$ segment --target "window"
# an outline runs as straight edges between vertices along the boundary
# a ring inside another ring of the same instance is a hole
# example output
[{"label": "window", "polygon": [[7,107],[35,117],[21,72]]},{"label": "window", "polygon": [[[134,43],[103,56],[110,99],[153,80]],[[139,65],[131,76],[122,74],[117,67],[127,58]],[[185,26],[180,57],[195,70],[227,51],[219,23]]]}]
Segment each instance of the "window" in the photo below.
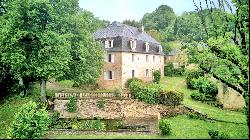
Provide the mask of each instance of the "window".
[{"label": "window", "polygon": [[135,70],[132,70],[132,78],[136,77],[135,76]]},{"label": "window", "polygon": [[105,72],[104,73],[104,79],[109,80],[113,80],[114,78],[114,71],[107,71]]},{"label": "window", "polygon": [[161,53],[162,51],[162,46],[160,45],[158,45],[158,52]]},{"label": "window", "polygon": [[132,54],[132,62],[134,62],[135,58],[135,54]]},{"label": "window", "polygon": [[148,52],[149,50],[149,43],[147,41],[145,44],[145,51]]},{"label": "window", "polygon": [[149,69],[146,69],[146,77],[149,77]]},{"label": "window", "polygon": [[134,50],[135,52],[136,46],[136,40],[130,40],[130,46],[133,52]]},{"label": "window", "polygon": [[106,58],[107,56],[106,61],[109,62],[114,63],[114,54],[108,53],[110,54],[107,54]]},{"label": "window", "polygon": [[155,62],[155,56],[153,56],[153,62]]},{"label": "window", "polygon": [[161,56],[159,56],[159,59],[161,63]]},{"label": "window", "polygon": [[148,55],[146,55],[146,62],[148,62]]},{"label": "window", "polygon": [[112,48],[113,46],[113,40],[106,40],[105,43],[105,48]]}]

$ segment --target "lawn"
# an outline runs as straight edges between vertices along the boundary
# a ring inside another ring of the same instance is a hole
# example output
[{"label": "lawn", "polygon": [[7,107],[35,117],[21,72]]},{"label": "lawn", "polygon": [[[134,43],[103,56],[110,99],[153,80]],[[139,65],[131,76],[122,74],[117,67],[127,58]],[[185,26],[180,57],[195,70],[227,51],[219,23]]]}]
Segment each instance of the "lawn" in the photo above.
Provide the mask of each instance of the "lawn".
[{"label": "lawn", "polygon": [[242,123],[246,123],[246,114],[245,116],[242,112],[236,111],[225,110],[206,104],[199,101],[192,100],[190,96],[193,90],[188,89],[185,82],[185,78],[183,77],[165,77],[161,79],[161,85],[168,89],[173,89],[184,93],[184,99],[183,104],[186,105],[190,106],[195,109],[207,114],[208,114],[208,117],[214,118],[220,120],[233,122]]}]

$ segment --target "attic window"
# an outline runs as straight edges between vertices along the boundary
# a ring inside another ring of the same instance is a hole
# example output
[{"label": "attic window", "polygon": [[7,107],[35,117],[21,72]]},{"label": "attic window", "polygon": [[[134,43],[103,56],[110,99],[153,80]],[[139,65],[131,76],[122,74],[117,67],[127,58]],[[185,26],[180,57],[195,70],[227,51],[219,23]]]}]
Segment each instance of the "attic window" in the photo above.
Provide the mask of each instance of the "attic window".
[{"label": "attic window", "polygon": [[149,50],[149,43],[147,41],[145,44],[145,51],[148,52]]},{"label": "attic window", "polygon": [[136,46],[136,40],[130,40],[130,46],[133,52],[134,50],[135,52]]},{"label": "attic window", "polygon": [[105,43],[105,48],[113,48],[113,40],[106,40]]},{"label": "attic window", "polygon": [[162,46],[160,45],[158,45],[158,49],[159,47],[158,52],[161,53],[162,51]]}]

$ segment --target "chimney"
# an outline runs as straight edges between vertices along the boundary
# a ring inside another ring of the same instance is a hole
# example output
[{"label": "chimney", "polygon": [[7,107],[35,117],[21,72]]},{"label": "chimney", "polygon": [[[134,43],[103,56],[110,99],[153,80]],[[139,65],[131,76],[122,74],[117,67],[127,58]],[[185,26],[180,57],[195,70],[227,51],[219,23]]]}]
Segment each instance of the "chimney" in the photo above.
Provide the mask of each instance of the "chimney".
[{"label": "chimney", "polygon": [[139,29],[140,32],[144,32],[144,26],[142,25]]}]

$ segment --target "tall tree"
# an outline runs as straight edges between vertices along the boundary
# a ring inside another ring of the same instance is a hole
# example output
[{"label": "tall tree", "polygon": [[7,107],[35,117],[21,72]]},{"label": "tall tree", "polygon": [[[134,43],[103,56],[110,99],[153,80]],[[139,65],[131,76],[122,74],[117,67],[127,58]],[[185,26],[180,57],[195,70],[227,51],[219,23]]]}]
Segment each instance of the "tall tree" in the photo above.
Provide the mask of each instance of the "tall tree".
[{"label": "tall tree", "polygon": [[[193,55],[194,60],[199,64],[200,68],[219,80],[223,83],[237,91],[242,94],[245,99],[247,112],[249,111],[249,55],[249,41],[248,43],[249,35],[249,1],[245,0],[233,0],[233,4],[234,4],[237,12],[233,13],[232,8],[228,1],[224,0],[218,0],[216,5],[213,1],[205,0],[205,4],[207,9],[209,9],[207,16],[210,17],[206,19],[204,14],[202,14],[203,9],[201,1],[199,4],[194,2],[201,20],[200,20],[206,33],[207,40],[201,41],[197,47],[193,46],[192,51],[196,48],[196,55]],[[226,9],[230,9],[231,15],[227,16]],[[247,121],[249,121],[249,114],[247,113]],[[222,14],[218,15],[218,10],[220,10]],[[223,25],[219,27],[219,25]]]},{"label": "tall tree", "polygon": [[141,20],[141,23],[145,26],[145,30],[147,31],[151,29],[155,29],[155,30],[159,31],[166,28],[167,27],[173,22],[176,16],[172,8],[166,5],[160,5],[156,10],[151,13],[146,13]]}]

